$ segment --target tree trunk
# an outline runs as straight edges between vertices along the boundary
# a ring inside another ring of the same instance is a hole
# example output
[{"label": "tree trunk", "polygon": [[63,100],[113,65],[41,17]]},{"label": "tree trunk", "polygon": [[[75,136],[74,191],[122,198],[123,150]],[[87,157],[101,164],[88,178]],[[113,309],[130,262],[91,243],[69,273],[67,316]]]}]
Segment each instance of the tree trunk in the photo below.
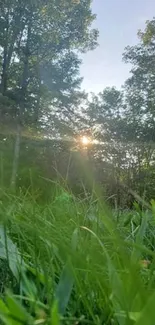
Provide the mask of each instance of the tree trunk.
[{"label": "tree trunk", "polygon": [[29,44],[31,32],[31,19],[28,26],[27,43],[26,41],[25,54],[24,63],[22,80],[21,83],[21,95],[19,103],[19,119],[17,127],[17,133],[15,142],[14,153],[12,171],[10,187],[14,191],[16,187],[16,183],[18,170],[19,159],[20,153],[21,133],[21,127],[24,121],[25,105],[25,96],[27,88],[28,69],[29,59]]},{"label": "tree trunk", "polygon": [[15,141],[14,152],[13,160],[12,171],[10,186],[11,190],[15,191],[16,185],[17,175],[18,171],[19,159],[20,151],[21,135],[21,127],[18,123],[17,128],[17,132]]},{"label": "tree trunk", "polygon": [[3,61],[2,68],[1,83],[1,92],[4,96],[7,89],[7,48],[4,49]]},{"label": "tree trunk", "polygon": [[21,89],[20,100],[19,100],[20,118],[20,123],[23,124],[25,111],[25,98],[27,90],[28,82],[28,73],[29,65],[30,49],[29,42],[30,44],[31,30],[31,18],[28,25],[27,35],[27,39],[26,44],[24,51],[25,56],[24,57],[24,62],[22,78],[20,87]]},{"label": "tree trunk", "polygon": [[8,40],[9,24],[9,8],[6,16],[6,31],[4,33],[4,49],[2,62],[2,66],[1,83],[1,92],[4,96],[7,89],[7,62],[8,46]]},{"label": "tree trunk", "polygon": [[40,102],[41,98],[41,83],[40,70],[39,63],[37,67],[38,84],[38,90],[37,101],[36,106],[34,112],[34,117],[33,119],[34,123],[37,123],[39,119]]}]

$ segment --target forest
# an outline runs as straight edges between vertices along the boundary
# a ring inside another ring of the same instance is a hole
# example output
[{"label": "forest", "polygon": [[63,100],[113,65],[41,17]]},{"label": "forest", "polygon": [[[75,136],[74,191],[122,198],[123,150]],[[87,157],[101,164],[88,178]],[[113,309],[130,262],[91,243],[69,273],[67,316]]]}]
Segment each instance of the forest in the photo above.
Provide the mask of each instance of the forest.
[{"label": "forest", "polygon": [[99,31],[92,27],[97,16],[92,12],[91,0],[0,0],[0,324],[13,325],[48,325],[92,325],[151,325],[155,323],[155,190],[155,18],[146,22],[144,30],[137,31],[138,39],[137,45],[127,45],[122,56],[123,63],[131,65],[130,75],[120,89],[116,87],[107,87],[98,93],[88,93],[82,89],[82,78],[80,74],[81,54],[95,50],[98,45]]}]

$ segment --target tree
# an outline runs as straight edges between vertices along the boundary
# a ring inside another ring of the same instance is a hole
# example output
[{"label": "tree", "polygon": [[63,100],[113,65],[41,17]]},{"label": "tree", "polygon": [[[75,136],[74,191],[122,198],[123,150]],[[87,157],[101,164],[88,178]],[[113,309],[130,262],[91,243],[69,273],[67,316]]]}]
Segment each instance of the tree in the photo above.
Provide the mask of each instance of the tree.
[{"label": "tree", "polygon": [[[77,1],[67,0],[51,1],[47,0],[31,1],[29,0],[24,3],[20,0],[8,0],[1,3],[0,22],[0,39],[1,61],[1,94],[6,97],[10,98],[14,103],[12,110],[5,108],[1,114],[2,117],[9,116],[16,119],[18,127],[18,134],[15,149],[16,156],[15,161],[18,160],[19,152],[19,140],[22,127],[26,125],[36,125],[47,118],[47,111],[50,112],[54,105],[60,107],[62,111],[71,105],[69,102],[70,95],[75,98],[81,81],[78,75],[80,62],[75,51],[85,51],[96,47],[98,32],[90,27],[95,17],[92,13],[90,7],[90,0]],[[48,109],[42,111],[42,103],[47,97]],[[16,161],[13,166],[17,166]],[[16,175],[16,169],[13,174]],[[15,179],[15,176],[11,178]]]},{"label": "tree", "polygon": [[140,31],[138,33],[140,41],[138,45],[131,47],[127,47],[123,56],[125,62],[132,64],[131,76],[126,82],[125,88],[126,90],[126,100],[128,109],[127,113],[128,117],[128,121],[130,125],[130,128],[134,129],[133,136],[136,137],[137,141],[146,142],[155,140],[155,135],[154,131],[155,123],[155,109],[154,111],[155,103],[155,41],[154,43],[155,35],[155,18],[151,21],[146,23],[146,28],[144,32]]},{"label": "tree", "polygon": [[[1,65],[1,91],[3,95],[9,95],[13,97],[20,106],[20,111],[24,114],[26,110],[26,104],[30,104],[34,95],[36,95],[35,102],[36,109],[35,113],[35,119],[38,115],[39,99],[42,92],[41,88],[44,84],[48,89],[53,90],[53,97],[57,96],[56,89],[50,89],[62,87],[62,82],[64,91],[71,87],[72,79],[72,75],[67,80],[64,76],[67,70],[72,74],[75,66],[74,76],[77,71],[80,63],[73,51],[75,50],[84,51],[96,47],[97,34],[97,30],[90,30],[90,26],[95,17],[91,12],[90,7],[90,1],[88,0],[78,2],[66,1],[28,1],[24,3],[19,0],[12,0],[10,1],[5,1],[2,5],[0,20],[0,36],[1,56],[2,60]],[[74,82],[74,87],[76,87],[79,80]],[[53,74],[51,79],[50,70]],[[46,70],[46,75],[42,73]]]}]

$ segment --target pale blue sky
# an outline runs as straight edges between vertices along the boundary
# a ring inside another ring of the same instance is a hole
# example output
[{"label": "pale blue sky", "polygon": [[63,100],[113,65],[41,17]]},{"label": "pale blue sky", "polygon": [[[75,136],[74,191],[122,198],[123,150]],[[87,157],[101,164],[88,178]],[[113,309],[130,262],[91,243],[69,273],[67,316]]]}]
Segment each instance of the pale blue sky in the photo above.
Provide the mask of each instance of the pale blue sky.
[{"label": "pale blue sky", "polygon": [[81,67],[81,74],[84,78],[82,86],[86,91],[101,92],[105,87],[114,85],[119,88],[120,88],[129,75],[130,66],[126,65],[122,62],[122,56],[125,46],[135,44],[138,42],[137,33],[138,29],[143,29],[145,25],[145,20],[152,19],[155,14],[155,0],[93,0],[93,12],[97,14],[97,19],[93,26],[98,28],[100,33],[99,40],[99,47],[95,50],[84,55],[83,58],[83,63]]}]

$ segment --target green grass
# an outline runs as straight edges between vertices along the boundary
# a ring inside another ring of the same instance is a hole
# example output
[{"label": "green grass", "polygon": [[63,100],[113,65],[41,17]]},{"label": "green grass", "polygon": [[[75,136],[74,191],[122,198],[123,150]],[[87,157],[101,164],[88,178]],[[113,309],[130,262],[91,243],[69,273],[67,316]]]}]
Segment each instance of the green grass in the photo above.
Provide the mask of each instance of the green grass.
[{"label": "green grass", "polygon": [[[155,236],[154,203],[152,203],[152,210],[142,212],[136,207],[135,211],[125,211],[117,215],[100,202],[94,201],[91,197],[88,201],[77,200],[63,191],[50,204],[41,206],[34,201],[32,197],[20,195],[18,197],[3,195],[0,206],[0,220],[2,220],[0,231],[0,286],[1,290],[0,315],[2,322],[8,325],[29,324],[88,324],[151,325],[155,324],[155,259],[154,246]],[[147,259],[151,262],[148,267],[143,267],[139,261]]]}]

